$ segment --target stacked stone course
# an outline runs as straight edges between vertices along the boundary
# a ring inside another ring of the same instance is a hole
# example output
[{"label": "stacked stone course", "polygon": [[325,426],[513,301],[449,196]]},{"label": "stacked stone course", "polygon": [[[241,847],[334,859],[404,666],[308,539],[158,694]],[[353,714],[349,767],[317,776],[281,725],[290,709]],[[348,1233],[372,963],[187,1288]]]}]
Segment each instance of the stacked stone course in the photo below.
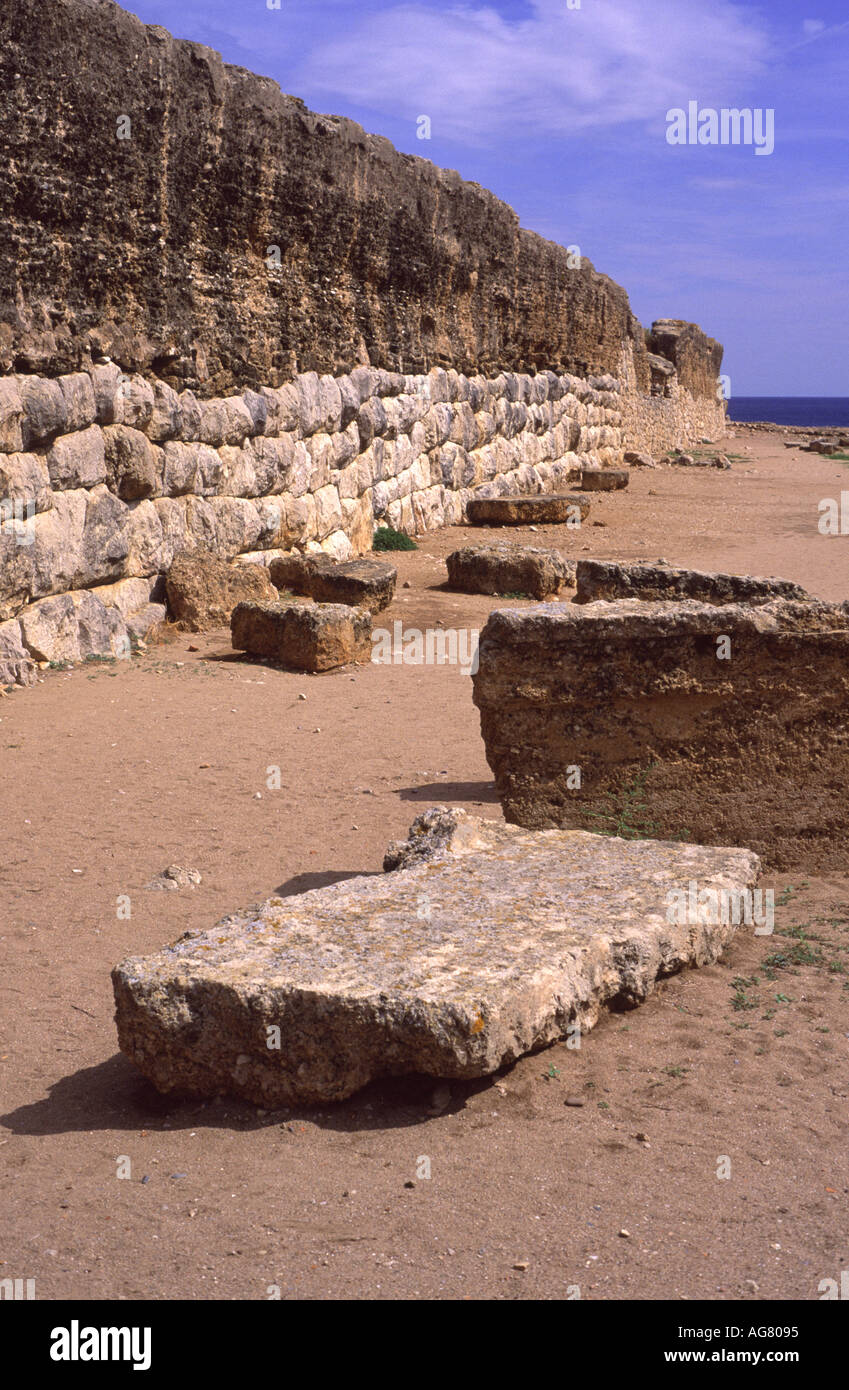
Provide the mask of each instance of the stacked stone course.
[{"label": "stacked stone course", "polygon": [[281,386],[205,400],[106,363],[53,379],[18,374],[0,380],[0,616],[5,642],[15,648],[36,620],[62,617],[60,636],[46,659],[78,659],[87,653],[68,633],[74,610],[56,599],[83,590],[117,613],[102,623],[106,654],[127,640],[126,617],[156,620],[162,577],[179,554],[210,549],[225,559],[269,560],[292,549],[321,550],[341,560],[370,549],[375,525],[384,522],[413,535],[462,521],[471,496],[515,496],[556,491],[588,463],[603,466],[619,461],[622,450],[622,408],[617,381],[609,376],[587,380],[552,372],[468,378],[450,369],[413,377],[361,366],[342,378],[306,373]]}]

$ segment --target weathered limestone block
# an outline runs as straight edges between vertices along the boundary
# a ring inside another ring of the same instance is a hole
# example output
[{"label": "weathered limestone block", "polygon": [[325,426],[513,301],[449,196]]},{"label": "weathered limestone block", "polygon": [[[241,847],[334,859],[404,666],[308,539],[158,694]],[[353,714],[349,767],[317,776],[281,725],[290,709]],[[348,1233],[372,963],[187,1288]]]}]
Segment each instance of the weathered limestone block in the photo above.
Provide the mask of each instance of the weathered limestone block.
[{"label": "weathered limestone block", "polygon": [[451,441],[460,445],[467,451],[474,449],[478,442],[478,428],[469,401],[461,401],[454,409],[452,413],[452,422],[449,437]]},{"label": "weathered limestone block", "polygon": [[446,556],[449,588],[462,592],[492,595],[522,595],[542,599],[556,595],[564,584],[574,583],[575,563],[554,551],[527,546],[505,546],[464,547]]},{"label": "weathered limestone block", "polygon": [[199,438],[201,419],[201,407],[200,403],[192,391],[187,389],[179,392],[180,413],[180,425],[179,436],[185,442],[197,442]]},{"label": "weathered limestone block", "polygon": [[0,513],[0,623],[13,618],[32,596],[33,574],[33,545],[30,540],[35,536],[37,518],[3,520]]},{"label": "weathered limestone block", "polygon": [[250,600],[276,600],[277,594],[266,568],[256,565],[232,566],[210,551],[177,557],[166,575],[165,584],[168,607],[171,615],[182,629],[196,632],[227,625],[237,604]]},{"label": "weathered limestone block", "polygon": [[412,504],[414,529],[416,534],[422,534],[428,531],[438,529],[446,524],[445,501],[445,490],[440,483],[412,494],[411,500]]},{"label": "weathered limestone block", "polygon": [[251,420],[251,428],[249,432],[251,436],[259,436],[264,435],[268,421],[269,407],[267,399],[260,393],[251,389],[246,389],[241,395]]},{"label": "weathered limestone block", "polygon": [[328,433],[335,433],[341,428],[342,414],[342,398],[339,384],[333,376],[326,374],[320,377],[318,393],[319,397],[320,427]]},{"label": "weathered limestone block", "polygon": [[98,425],[89,425],[88,430],[80,430],[75,434],[59,435],[47,451],[47,469],[50,475],[50,485],[54,488],[92,488],[101,482],[106,482],[106,456],[104,452],[103,433]]},{"label": "weathered limestone block", "polygon": [[87,373],[78,372],[63,375],[58,378],[58,383],[64,399],[66,408],[66,421],[65,428],[68,433],[84,430],[96,422],[97,410],[91,379]]},{"label": "weathered limestone block", "polygon": [[487,756],[507,820],[531,827],[629,825],[665,838],[752,845],[774,868],[844,866],[849,828],[849,661],[849,605],[775,599],[760,606],[623,600],[585,605],[547,604],[527,612],[495,610],[483,631],[474,690]]},{"label": "weathered limestone block", "polygon": [[243,447],[233,446],[224,446],[218,451],[222,466],[220,488],[225,495],[240,498],[257,497],[260,493],[257,477],[254,451],[248,439]]},{"label": "weathered limestone block", "polygon": [[331,436],[325,432],[319,431],[309,437],[306,441],[306,446],[311,460],[309,490],[315,493],[329,483],[334,464],[335,452]]},{"label": "weathered limestone block", "polygon": [[385,437],[387,423],[384,403],[379,397],[373,396],[366,400],[359,408],[356,419],[360,442],[360,451],[368,448],[376,436]]},{"label": "weathered limestone block", "polygon": [[28,601],[73,587],[75,578],[80,568],[89,495],[81,490],[53,494],[53,506],[29,523],[26,545],[4,543],[4,535],[10,542],[14,539],[12,527],[0,527],[0,590],[6,599],[0,603],[0,618],[11,616]]},{"label": "weathered limestone block", "polygon": [[266,435],[275,435],[282,432],[294,431],[298,425],[297,393],[293,383],[287,383],[277,389],[262,385],[260,392],[267,405]]},{"label": "weathered limestone block", "polygon": [[23,407],[21,426],[24,450],[29,450],[32,445],[42,443],[65,431],[67,424],[67,405],[60,386],[56,381],[35,376],[22,375],[15,378]]},{"label": "weathered limestone block", "polygon": [[589,500],[580,494],[552,494],[527,497],[476,497],[468,502],[467,511],[469,523],[473,525],[517,525],[563,523],[578,525],[589,513]]},{"label": "weathered limestone block", "polygon": [[23,643],[36,661],[60,661],[79,662],[89,656],[127,656],[130,648],[127,630],[118,610],[101,603],[90,590],[77,590],[43,599],[23,609],[19,617]]},{"label": "weathered limestone block", "polygon": [[327,556],[335,563],[346,563],[354,557],[354,549],[349,538],[343,530],[334,531],[320,543],[319,549],[321,553]]},{"label": "weathered limestone block", "polygon": [[369,610],[328,603],[282,605],[278,603],[242,602],[234,609],[231,621],[231,638],[234,648],[268,659],[288,669],[319,672],[350,663],[365,663],[371,660],[371,615]]},{"label": "weathered limestone block", "polygon": [[143,376],[137,374],[131,377],[122,376],[118,388],[118,397],[119,421],[130,427],[143,430],[149,425],[153,414],[155,398],[152,384]]},{"label": "weathered limestone block", "polygon": [[345,432],[352,423],[356,424],[356,417],[362,400],[359,392],[349,376],[345,375],[336,379],[340,392],[341,409],[340,428]]},{"label": "weathered limestone block", "polygon": [[121,403],[119,392],[122,376],[121,370],[114,362],[96,364],[90,368],[89,372],[95,403],[95,421],[102,426],[118,423],[121,418]]},{"label": "weathered limestone block", "polygon": [[371,499],[371,494],[369,490],[358,499],[341,499],[343,523],[343,532],[350,542],[350,554],[363,554],[370,551],[372,546],[375,522]]},{"label": "weathered limestone block", "polygon": [[0,453],[0,509],[8,502],[25,504],[16,509],[7,506],[6,510],[10,515],[16,512],[23,522],[32,512],[45,512],[53,506],[53,500],[50,479],[45,461],[41,456],[31,453]]},{"label": "weathered limestone block", "polygon": [[244,400],[241,396],[233,396],[223,399],[215,399],[202,402],[200,408],[201,414],[198,437],[200,442],[216,448],[224,445],[241,446],[252,430],[253,422]]},{"label": "weathered limestone block", "polygon": [[145,608],[149,604],[152,585],[151,578],[135,577],[118,581],[112,584],[98,586],[91,591],[98,600],[106,606],[116,608],[124,619]]},{"label": "weathered limestone block", "polygon": [[584,467],[581,474],[580,486],[585,492],[621,490],[629,485],[630,475],[628,469],[600,468]]},{"label": "weathered limestone block", "polygon": [[341,528],[343,520],[338,490],[331,483],[318,489],[315,493],[316,519],[316,535],[319,540],[323,539],[333,531]]},{"label": "weathered limestone block", "polygon": [[311,371],[299,375],[295,383],[298,399],[298,427],[305,438],[320,430],[323,417],[319,378],[317,372]]},{"label": "weathered limestone block", "polygon": [[629,450],[624,453],[624,463],[631,467],[637,467],[656,468],[658,465],[650,454],[646,452]]},{"label": "weathered limestone block", "polygon": [[174,438],[180,434],[183,420],[183,407],[178,393],[166,383],[158,379],[153,383],[154,397],[152,412],[145,428],[147,436],[156,443],[161,443]]},{"label": "weathered limestone block", "polygon": [[149,579],[132,578],[109,585],[99,586],[90,592],[105,606],[117,609],[131,638],[143,640],[166,619],[167,612],[165,604],[150,602],[150,594],[153,580]]},{"label": "weathered limestone block", "polygon": [[580,603],[627,598],[637,598],[648,601],[691,599],[714,605],[734,603],[762,604],[777,598],[808,600],[812,597],[800,586],[787,580],[695,571],[667,566],[640,564],[622,564],[593,560],[578,560],[577,566],[575,602]]},{"label": "weathered limestone block", "polygon": [[34,684],[37,679],[37,667],[22,643],[20,623],[15,620],[0,622],[0,687],[15,684],[26,686]]},{"label": "weathered limestone block", "polygon": [[316,537],[316,507],[314,499],[310,494],[298,497],[286,495],[283,499],[283,514],[280,532],[280,547],[289,548],[298,545],[304,545]]},{"label": "weathered limestone block", "polygon": [[332,469],[343,469],[357,457],[360,445],[359,438],[359,432],[355,421],[351,421],[343,431],[331,435]]},{"label": "weathered limestone block", "polygon": [[275,504],[272,516],[263,521],[256,506],[248,499],[237,497],[213,497],[208,501],[215,518],[216,551],[221,558],[229,560],[242,551],[258,548],[266,538],[270,544],[276,543],[282,512],[279,503]]},{"label": "weathered limestone block", "polygon": [[368,608],[372,612],[383,611],[392,600],[397,580],[397,569],[388,563],[368,556],[342,564],[334,563],[328,556],[304,555],[293,553],[274,561],[269,567],[270,576],[277,589],[308,596],[320,602]]},{"label": "weathered limestone block", "polygon": [[[732,921],[681,923],[670,919],[669,892],[695,881],[719,903],[750,893],[757,879],[758,858],[746,850],[619,840],[579,831],[532,832],[437,807],[414,821],[408,846],[393,845],[388,854],[406,865],[383,875],[359,877],[233,914],[208,931],[189,931],[157,954],[123,960],[113,972],[119,1047],[163,1093],[209,1095],[230,1094],[267,1108],[341,1100],[380,1075],[422,1074],[456,1079],[485,1076],[566,1036],[569,1029],[589,1030],[606,1009],[632,1008],[648,998],[658,977],[715,961],[736,932]],[[281,1029],[280,1049],[266,1046],[272,1025]]]},{"label": "weathered limestone block", "polygon": [[259,528],[256,545],[260,549],[280,547],[285,525],[285,503],[281,495],[258,499],[250,504],[251,510],[257,517]]},{"label": "weathered limestone block", "polygon": [[294,460],[296,442],[292,434],[284,434],[277,437],[262,436],[252,441],[252,458],[258,496],[289,491],[289,482]]},{"label": "weathered limestone block", "polygon": [[15,378],[0,377],[0,453],[14,453],[21,452],[23,448],[22,422],[24,417],[24,407]]},{"label": "weathered limestone block", "polygon": [[[103,427],[102,434],[104,443],[106,468],[110,489],[125,501],[134,501],[160,494],[166,485],[165,476],[173,472],[173,452],[169,463],[169,454],[153,445],[145,433],[122,424],[114,424]],[[172,443],[165,447],[173,451],[187,451],[195,446]],[[185,457],[182,452],[178,456]]]}]

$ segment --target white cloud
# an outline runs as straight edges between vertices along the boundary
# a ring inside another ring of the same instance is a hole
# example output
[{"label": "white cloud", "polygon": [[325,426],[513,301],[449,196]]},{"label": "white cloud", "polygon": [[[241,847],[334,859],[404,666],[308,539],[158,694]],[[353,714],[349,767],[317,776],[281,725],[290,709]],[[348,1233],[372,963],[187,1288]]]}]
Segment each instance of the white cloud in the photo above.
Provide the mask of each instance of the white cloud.
[{"label": "white cloud", "polygon": [[459,3],[440,10],[420,3],[399,3],[346,28],[344,34],[313,46],[296,75],[299,86],[312,92],[339,95],[359,106],[412,119],[428,113],[440,135],[473,143],[488,143],[492,135],[537,134],[548,136],[636,122],[663,123],[667,109],[693,99],[709,104],[742,104],[749,83],[764,74],[771,45],[761,21],[751,11],[727,0],[656,0],[636,6],[630,0],[585,0],[580,10],[568,10],[563,0],[531,0],[531,13],[520,19],[506,18],[488,5]]}]

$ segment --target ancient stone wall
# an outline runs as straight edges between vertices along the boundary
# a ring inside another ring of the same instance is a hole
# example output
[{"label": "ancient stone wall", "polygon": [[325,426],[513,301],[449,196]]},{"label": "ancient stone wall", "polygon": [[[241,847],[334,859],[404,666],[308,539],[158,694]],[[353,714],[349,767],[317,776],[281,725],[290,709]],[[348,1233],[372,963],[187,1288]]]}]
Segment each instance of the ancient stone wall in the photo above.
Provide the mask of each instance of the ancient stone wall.
[{"label": "ancient stone wall", "polygon": [[557,491],[586,464],[604,466],[622,457],[622,416],[618,383],[610,376],[585,380],[553,373],[470,378],[440,368],[417,378],[366,367],[340,378],[307,373],[280,387],[204,400],[161,381],[123,374],[113,363],[53,378],[18,375],[0,379],[0,622],[14,622],[36,660],[70,659],[111,649],[127,635],[111,618],[92,646],[77,649],[80,612],[66,597],[86,590],[84,617],[91,627],[99,598],[127,618],[161,598],[161,578],[177,555],[200,548],[266,562],[281,551],[321,549],[341,559],[370,549],[376,522],[415,534],[462,521],[469,497]]},{"label": "ancient stone wall", "polygon": [[[224,63],[216,52],[143,23],[108,0],[17,0],[0,8],[0,112],[4,149],[0,172],[5,234],[0,242],[0,370],[70,373],[107,354],[129,372],[140,371],[206,396],[279,383],[309,369],[339,375],[365,363],[403,372],[424,372],[436,364],[493,377],[503,370],[553,370],[581,376],[615,373],[624,347],[639,391],[651,389],[650,350],[624,290],[579,256],[520,227],[514,211],[482,187],[398,150],[349,120],[314,114],[270,80]],[[691,325],[685,341],[673,330],[651,352],[681,351],[681,381],[695,394],[711,393],[722,349]]]},{"label": "ancient stone wall", "polygon": [[156,616],[162,577],[176,554],[203,546],[226,558],[317,546],[340,558],[369,549],[376,520],[413,534],[463,519],[470,494],[556,492],[579,465],[618,464],[626,447],[667,449],[725,429],[714,385],[723,349],[692,324],[662,319],[646,338],[622,290],[583,258],[520,228],[515,213],[493,195],[338,118],[315,115],[269,80],[225,64],[215,52],[141,23],[108,0],[19,0],[0,9],[0,189],[5,215],[0,251],[0,617],[5,679],[31,679],[33,662],[111,651]]}]

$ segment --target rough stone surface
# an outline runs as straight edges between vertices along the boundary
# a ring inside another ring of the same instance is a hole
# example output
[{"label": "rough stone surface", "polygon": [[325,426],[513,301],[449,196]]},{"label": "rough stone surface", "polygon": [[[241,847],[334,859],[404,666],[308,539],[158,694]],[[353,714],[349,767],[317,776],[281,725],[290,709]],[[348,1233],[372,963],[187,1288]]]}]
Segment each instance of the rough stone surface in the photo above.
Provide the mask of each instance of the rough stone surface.
[{"label": "rough stone surface", "polygon": [[464,547],[446,556],[449,588],[461,592],[491,595],[526,595],[533,598],[542,599],[556,595],[563,586],[574,583],[575,563],[555,551],[527,546],[502,546]]},{"label": "rough stone surface", "polygon": [[690,599],[713,605],[736,603],[762,604],[777,598],[801,600],[810,600],[811,596],[795,582],[776,578],[761,578],[646,564],[623,564],[594,560],[577,560],[575,603],[634,598],[650,601]]},{"label": "rough stone surface", "polygon": [[698,456],[683,453],[673,452],[662,461],[669,466],[707,468],[712,468],[726,471],[731,468],[730,460],[723,455],[706,456],[702,455]]},{"label": "rough stone surface", "polygon": [[589,513],[589,500],[579,494],[549,494],[520,497],[505,497],[473,498],[468,502],[467,513],[469,523],[473,525],[518,525],[564,523],[578,525]]},{"label": "rough stone surface", "polygon": [[534,828],[569,825],[613,829],[624,824],[642,834],[753,847],[773,869],[818,868],[844,864],[849,819],[849,604],[774,599],[760,606],[622,599],[585,605],[547,604],[528,610],[494,610],[481,634],[473,689],[488,759],[507,820]]},{"label": "rough stone surface", "polygon": [[607,491],[618,490],[628,487],[630,480],[628,469],[596,469],[584,468],[581,474],[580,485],[583,491]]},{"label": "rough stone surface", "polygon": [[303,671],[322,671],[350,663],[365,663],[371,660],[371,616],[370,611],[339,604],[296,604],[288,605],[253,602],[243,602],[234,609],[231,622],[231,637],[234,648],[265,658],[288,669]]},{"label": "rough stone surface", "polygon": [[261,566],[237,566],[229,564],[210,551],[178,556],[170,568],[165,583],[168,607],[173,618],[186,630],[198,632],[213,627],[227,625],[237,604],[249,601],[276,600],[277,594],[266,569]]},{"label": "rough stone surface", "polygon": [[366,608],[377,613],[388,607],[393,597],[397,580],[397,569],[389,563],[368,557],[340,563],[325,555],[302,555],[294,553],[273,560],[269,566],[269,574],[277,590],[286,590],[311,597],[320,602],[342,604]]},{"label": "rough stone surface", "polygon": [[37,678],[37,666],[22,642],[21,629],[18,621],[11,620],[0,623],[0,686],[17,684],[25,686],[34,684]]},{"label": "rough stone surface", "polygon": [[[521,228],[516,213],[484,188],[406,154],[347,119],[313,113],[269,79],[227,64],[209,47],[178,39],[104,0],[17,0],[0,8],[0,90],[3,94],[5,234],[0,245],[0,359],[23,371],[74,372],[90,355],[107,354],[129,374],[157,368],[176,392],[188,387],[205,395],[277,382],[298,370],[317,374],[303,404],[316,428],[340,419],[343,402],[326,378],[368,361],[396,372],[425,370],[435,360],[465,372],[557,368],[583,375],[616,371],[624,349],[645,392],[650,389],[649,352],[671,354],[689,386],[713,394],[721,349],[693,325],[656,326],[651,349],[622,289],[584,260],[575,268],[566,249]],[[154,417],[154,401],[129,390],[123,422],[143,429]],[[103,178],[106,150],[119,159],[120,177]],[[123,112],[131,118],[130,139],[118,140],[115,122]],[[62,121],[44,121],[48,111],[62,111]]]},{"label": "rough stone surface", "polygon": [[23,642],[29,653],[38,661],[63,661],[75,663],[92,656],[129,656],[130,644],[126,626],[118,611],[101,603],[90,590],[71,592],[44,599],[27,607],[19,617]]},{"label": "rough stone surface", "polygon": [[[530,832],[441,808],[413,826],[414,864],[385,875],[360,877],[231,915],[209,931],[189,931],[158,954],[124,960],[113,972],[119,1047],[162,1092],[205,1095],[230,1094],[267,1108],[342,1100],[378,1076],[414,1073],[446,1078],[474,1078],[490,1074],[564,1036],[570,1027],[591,1028],[604,1008],[631,1008],[646,999],[658,977],[715,961],[735,931],[730,912],[722,923],[677,924],[668,896],[696,881],[700,889],[737,895],[754,887],[759,860],[747,850],[612,839],[580,831]],[[274,1027],[280,1030],[280,1048],[268,1045]],[[434,832],[435,846],[421,846]]]},{"label": "rough stone surface", "polygon": [[169,866],[145,885],[148,890],[159,891],[176,891],[185,888],[195,888],[201,883],[202,877],[199,871],[195,869],[173,864]]}]

